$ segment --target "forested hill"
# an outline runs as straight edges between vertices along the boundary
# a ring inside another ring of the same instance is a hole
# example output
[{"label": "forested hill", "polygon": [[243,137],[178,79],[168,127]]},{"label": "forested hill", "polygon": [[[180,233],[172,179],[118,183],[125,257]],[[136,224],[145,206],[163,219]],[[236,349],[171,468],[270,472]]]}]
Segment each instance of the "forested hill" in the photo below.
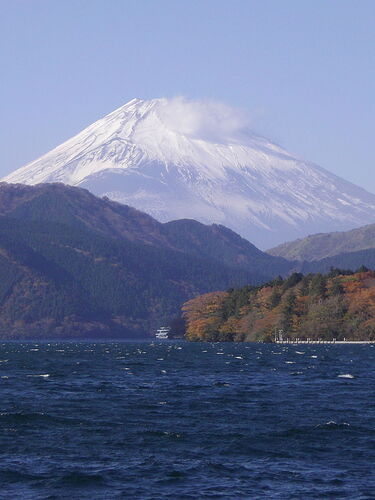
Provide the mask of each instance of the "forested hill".
[{"label": "forested hill", "polygon": [[[147,335],[179,313],[182,303],[201,294],[246,285],[255,286],[269,281],[278,275],[286,276],[297,266],[298,270],[307,266],[332,266],[335,262],[296,263],[264,253],[229,229],[215,224],[208,226],[192,220],[182,220],[162,224],[148,215],[128,206],[97,197],[85,190],[59,184],[45,184],[29,186],[0,183],[0,338],[11,338],[118,337]],[[348,255],[344,258],[350,268],[373,261],[372,255]],[[308,272],[320,270],[307,268]]]},{"label": "forested hill", "polygon": [[255,281],[272,277],[276,275],[286,273],[292,269],[293,264],[283,258],[271,256],[259,250],[255,246],[226,227],[217,224],[205,225],[194,220],[182,219],[163,224],[145,213],[123,204],[95,196],[86,190],[58,183],[30,186],[15,184],[0,183],[0,214],[23,220],[30,220],[52,222],[84,227],[105,237],[129,241],[186,253],[223,263],[228,266],[240,268],[253,273]]},{"label": "forested hill", "polygon": [[284,260],[265,255],[262,267],[262,253],[245,240],[219,226],[207,226],[189,221],[165,225],[130,207],[95,197],[87,191],[58,184],[32,186],[0,184],[0,338],[39,338],[144,336],[178,313],[183,302],[201,293],[251,283],[260,283],[278,273],[276,264],[280,262],[285,271],[289,264]]},{"label": "forested hill", "polygon": [[194,341],[269,341],[273,339],[275,331],[282,330],[284,337],[306,339],[353,339],[362,340],[375,339],[375,273],[364,268],[357,272],[333,270],[328,274],[310,274],[305,276],[296,272],[285,279],[277,279],[263,286],[256,287],[248,286],[223,292],[208,293],[187,302],[183,307],[184,314],[187,321],[187,339]]},{"label": "forested hill", "polygon": [[268,251],[270,255],[283,257],[290,260],[307,261],[317,261],[330,258],[339,257],[344,254],[358,252],[372,249],[375,256],[375,224],[371,224],[345,232],[336,232],[316,234],[300,239],[282,244]]}]

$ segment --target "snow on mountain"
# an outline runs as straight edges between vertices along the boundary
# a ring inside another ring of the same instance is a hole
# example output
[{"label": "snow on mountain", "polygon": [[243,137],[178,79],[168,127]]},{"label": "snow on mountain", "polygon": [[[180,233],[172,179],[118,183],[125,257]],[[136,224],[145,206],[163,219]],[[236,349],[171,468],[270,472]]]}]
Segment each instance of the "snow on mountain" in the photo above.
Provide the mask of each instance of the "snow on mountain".
[{"label": "snow on mountain", "polygon": [[346,230],[375,221],[375,196],[313,164],[302,160],[268,140],[249,131],[246,116],[220,103],[192,101],[183,98],[144,100],[135,99],[94,123],[72,138],[38,159],[8,175],[2,180],[14,183],[34,184],[48,182],[58,182],[87,188],[94,193],[131,205],[152,215],[161,221],[183,218],[191,218],[206,223],[216,222],[229,227],[262,248],[270,247],[285,241],[324,231]]}]

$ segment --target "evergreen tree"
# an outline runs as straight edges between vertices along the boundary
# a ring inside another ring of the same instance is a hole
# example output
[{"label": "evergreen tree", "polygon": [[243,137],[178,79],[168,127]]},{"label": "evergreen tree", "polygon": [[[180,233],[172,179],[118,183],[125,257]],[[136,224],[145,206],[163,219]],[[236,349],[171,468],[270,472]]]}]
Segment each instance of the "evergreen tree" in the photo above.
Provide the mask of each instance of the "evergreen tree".
[{"label": "evergreen tree", "polygon": [[293,322],[292,321],[294,308],[296,301],[296,296],[294,292],[290,290],[287,294],[284,300],[282,311],[281,329],[286,333],[284,334],[291,333],[292,327]]},{"label": "evergreen tree", "polygon": [[269,306],[271,310],[272,309],[278,306],[280,302],[281,298],[281,294],[276,286],[274,287],[273,288],[270,298]]},{"label": "evergreen tree", "polygon": [[324,297],[326,293],[326,285],[327,281],[325,277],[320,273],[316,273],[318,274],[314,275],[311,281],[310,288],[310,293],[311,295],[319,297],[320,299]]}]

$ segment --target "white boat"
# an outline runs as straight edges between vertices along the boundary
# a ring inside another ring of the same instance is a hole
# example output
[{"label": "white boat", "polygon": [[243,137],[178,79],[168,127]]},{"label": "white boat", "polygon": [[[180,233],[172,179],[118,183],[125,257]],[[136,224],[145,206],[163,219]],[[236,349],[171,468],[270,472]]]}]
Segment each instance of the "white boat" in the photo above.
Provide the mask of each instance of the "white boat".
[{"label": "white boat", "polygon": [[155,337],[158,339],[168,339],[169,337],[169,333],[171,329],[170,327],[160,327],[156,332]]}]

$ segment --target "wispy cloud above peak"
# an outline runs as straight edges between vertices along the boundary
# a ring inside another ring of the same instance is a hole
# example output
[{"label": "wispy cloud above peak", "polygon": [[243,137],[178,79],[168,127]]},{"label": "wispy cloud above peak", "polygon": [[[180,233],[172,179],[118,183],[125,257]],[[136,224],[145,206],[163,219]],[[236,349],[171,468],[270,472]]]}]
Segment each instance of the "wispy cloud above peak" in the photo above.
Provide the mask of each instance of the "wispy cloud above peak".
[{"label": "wispy cloud above peak", "polygon": [[249,127],[250,121],[248,114],[244,111],[227,105],[221,102],[209,99],[195,100],[180,96],[172,98],[166,99],[160,99],[157,108],[157,114],[166,127],[174,131],[190,137],[212,141],[225,142],[229,140],[239,140],[244,131]]}]

